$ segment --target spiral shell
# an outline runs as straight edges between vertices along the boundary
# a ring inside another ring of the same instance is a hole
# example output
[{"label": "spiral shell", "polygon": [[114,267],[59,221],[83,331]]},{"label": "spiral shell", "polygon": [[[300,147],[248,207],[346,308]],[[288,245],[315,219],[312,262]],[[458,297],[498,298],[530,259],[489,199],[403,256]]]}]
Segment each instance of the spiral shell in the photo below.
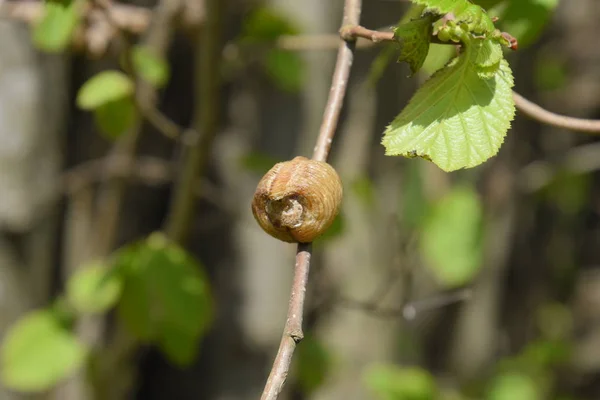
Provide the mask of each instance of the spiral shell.
[{"label": "spiral shell", "polygon": [[339,176],[333,167],[327,163],[308,159],[299,155],[292,160],[276,164],[261,180],[258,185],[252,203],[252,210],[255,218],[264,231],[276,238],[286,242],[294,242],[307,243],[311,242],[325,232],[331,225],[339,211],[342,198],[342,184]]}]

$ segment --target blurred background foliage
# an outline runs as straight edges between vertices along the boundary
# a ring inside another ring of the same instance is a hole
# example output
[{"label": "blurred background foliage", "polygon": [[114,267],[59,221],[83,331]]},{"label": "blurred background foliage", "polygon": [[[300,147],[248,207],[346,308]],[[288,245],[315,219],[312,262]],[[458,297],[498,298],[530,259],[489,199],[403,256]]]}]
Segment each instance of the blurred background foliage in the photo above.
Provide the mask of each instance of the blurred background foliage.
[{"label": "blurred background foliage", "polygon": [[[199,93],[203,0],[108,2],[91,16],[87,0],[0,2],[0,133],[5,149],[0,151],[0,361],[0,399],[258,399],[276,351],[285,317],[294,249],[263,234],[253,221],[249,205],[257,181],[275,162],[310,153],[328,94],[343,1],[230,0],[224,10],[218,129],[205,175],[199,179],[190,239],[178,244],[160,231],[171,206],[172,182],[180,178],[186,127],[193,127],[203,105]],[[298,349],[283,399],[486,400],[579,400],[600,398],[600,318],[598,146],[593,138],[517,117],[499,155],[478,168],[446,174],[427,161],[384,157],[380,134],[423,81],[456,54],[452,46],[432,45],[422,71],[412,78],[406,65],[396,63],[398,47],[360,45],[331,159],[346,185],[343,209],[328,233],[316,242],[305,323],[307,336]],[[482,0],[477,2],[498,18],[498,27],[519,39],[519,52],[506,54],[515,73],[516,90],[548,108],[579,117],[600,118],[600,47],[594,45],[600,11],[594,0],[567,1],[549,0]],[[364,1],[362,24],[373,29],[388,29],[421,11],[406,1]],[[172,26],[156,21],[140,31],[115,32],[106,7],[123,6],[128,19],[171,11]],[[101,235],[110,216],[104,196],[114,183],[126,187],[111,241]],[[110,157],[134,136],[138,142],[134,161]],[[15,3],[37,5],[38,17],[11,12]]]}]

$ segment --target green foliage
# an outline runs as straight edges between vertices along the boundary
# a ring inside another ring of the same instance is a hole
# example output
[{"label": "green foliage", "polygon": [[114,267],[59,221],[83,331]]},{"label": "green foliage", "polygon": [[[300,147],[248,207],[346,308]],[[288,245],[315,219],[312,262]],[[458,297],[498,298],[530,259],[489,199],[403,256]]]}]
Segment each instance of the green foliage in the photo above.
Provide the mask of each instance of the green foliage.
[{"label": "green foliage", "polygon": [[[241,45],[268,45],[283,35],[298,35],[300,31],[291,20],[272,9],[267,7],[258,7],[244,19],[240,40]],[[261,59],[261,63],[267,75],[280,90],[291,93],[299,92],[304,82],[304,63],[297,53],[268,46],[265,54]]]},{"label": "green foliage", "polygon": [[79,23],[80,17],[77,7],[77,2],[74,1],[70,2],[48,2],[44,3],[44,15],[40,21],[35,25],[33,32],[33,43],[40,49],[49,52],[58,52],[62,51],[70,44],[73,33]]},{"label": "green foliage", "polygon": [[434,13],[438,15],[442,15],[452,13],[447,19],[440,20],[435,30],[439,29],[448,22],[454,27],[458,27],[464,32],[469,32],[488,35],[493,33],[496,30],[494,24],[483,8],[478,5],[474,4],[467,0],[411,0],[415,3],[427,6],[425,12]]},{"label": "green foliage", "polygon": [[432,206],[431,213],[424,224],[421,239],[421,252],[428,266],[440,282],[450,287],[466,284],[474,277],[481,267],[483,251],[482,246],[482,230],[483,212],[479,197],[473,188],[466,187],[457,187]]},{"label": "green foliage", "polygon": [[268,51],[264,60],[264,67],[267,74],[271,79],[273,83],[277,85],[280,90],[290,93],[296,93],[301,89],[304,82],[304,66],[303,62],[298,55],[294,52],[276,49]]},{"label": "green foliage", "polygon": [[493,7],[505,0],[472,0],[472,2],[478,5],[487,10],[488,10]]},{"label": "green foliage", "polygon": [[299,385],[305,394],[311,393],[324,383],[331,369],[331,358],[323,344],[311,336],[307,335],[303,340],[301,346],[298,347],[294,361],[296,369],[294,375],[297,379]]},{"label": "green foliage", "polygon": [[132,97],[126,97],[121,99],[110,101],[99,106],[94,111],[94,115],[96,123],[105,137],[111,140],[115,140],[127,132],[132,127],[135,122],[137,114],[135,106]]},{"label": "green foliage", "polygon": [[114,306],[119,299],[122,289],[122,283],[121,276],[111,272],[107,267],[101,264],[94,264],[79,269],[68,279],[66,287],[66,294],[69,304],[79,313],[100,313],[108,310]]},{"label": "green foliage", "polygon": [[486,400],[542,400],[542,395],[535,381],[527,375],[514,373],[509,373],[498,376],[494,379]]},{"label": "green foliage", "polygon": [[376,365],[369,368],[365,375],[365,380],[367,385],[376,395],[378,399],[385,400],[434,400],[437,395],[437,388],[434,378],[426,371],[420,368],[414,367],[408,367],[404,368],[392,365]]},{"label": "green foliage", "polygon": [[412,0],[413,3],[423,5],[430,9],[434,10],[439,14],[444,14],[452,12],[452,13],[456,14],[463,11],[467,9],[471,4],[469,0]]},{"label": "green foliage", "polygon": [[131,96],[134,92],[134,84],[130,78],[122,72],[114,70],[107,70],[99,73],[85,82],[79,90],[77,96],[77,105],[84,110],[93,110],[107,103],[123,99]]},{"label": "green foliage", "polygon": [[49,310],[39,310],[27,314],[14,324],[7,332],[1,350],[1,376],[3,385],[10,389],[25,392],[33,392],[47,390],[63,379],[74,373],[84,363],[87,352],[85,348],[64,325],[56,314]]},{"label": "green foliage", "polygon": [[456,54],[456,50],[454,46],[449,46],[444,44],[438,44],[432,43],[430,46],[429,52],[426,58],[422,67],[421,71],[428,76],[430,76],[440,69],[444,67]]},{"label": "green foliage", "polygon": [[430,39],[433,29],[432,23],[433,19],[432,15],[428,14],[407,23],[398,25],[394,31],[394,37],[400,44],[402,50],[397,62],[407,62],[410,66],[412,73],[416,73],[422,66],[427,56],[429,49]]},{"label": "green foliage", "polygon": [[296,35],[300,32],[293,22],[276,11],[267,7],[259,7],[252,11],[244,20],[242,28],[242,40],[245,42],[264,42],[276,40],[280,35]]},{"label": "green foliage", "polygon": [[119,252],[117,264],[124,279],[123,294],[118,306],[118,313],[127,328],[141,340],[157,344],[171,362],[184,366],[193,361],[200,338],[207,330],[212,319],[212,301],[209,291],[208,281],[203,272],[201,266],[179,247],[160,234],[153,234],[145,241],[126,247]]},{"label": "green foliage", "polygon": [[407,157],[421,157],[432,161],[445,171],[450,171],[477,166],[496,154],[502,143],[515,112],[512,96],[513,77],[507,62],[503,59],[495,65],[490,66],[491,60],[497,59],[494,49],[495,45],[488,40],[475,39],[460,56],[456,58],[447,66],[432,76],[415,94],[407,106],[387,128],[382,142],[386,149],[386,155],[401,155]]},{"label": "green foliage", "polygon": [[500,20],[499,22],[502,29],[508,32],[518,40],[520,48],[526,47],[534,42],[539,36],[552,15],[558,4],[558,0],[508,0],[506,8],[499,14]]},{"label": "green foliage", "polygon": [[169,66],[166,60],[162,57],[158,56],[147,46],[136,46],[132,49],[131,58],[134,69],[137,75],[155,87],[159,88],[164,86],[168,82],[170,73]]}]

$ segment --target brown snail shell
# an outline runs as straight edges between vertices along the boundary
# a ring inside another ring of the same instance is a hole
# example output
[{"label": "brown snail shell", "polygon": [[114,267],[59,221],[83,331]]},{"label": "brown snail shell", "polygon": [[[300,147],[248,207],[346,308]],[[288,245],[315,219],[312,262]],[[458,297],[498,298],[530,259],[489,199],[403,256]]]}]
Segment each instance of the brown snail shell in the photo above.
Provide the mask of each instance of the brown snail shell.
[{"label": "brown snail shell", "polygon": [[259,182],[252,203],[252,210],[255,218],[264,231],[276,238],[286,242],[309,243],[325,232],[331,225],[339,211],[342,198],[342,184],[339,176],[333,167],[325,162],[317,161],[299,156],[290,161],[279,163],[272,167]]}]

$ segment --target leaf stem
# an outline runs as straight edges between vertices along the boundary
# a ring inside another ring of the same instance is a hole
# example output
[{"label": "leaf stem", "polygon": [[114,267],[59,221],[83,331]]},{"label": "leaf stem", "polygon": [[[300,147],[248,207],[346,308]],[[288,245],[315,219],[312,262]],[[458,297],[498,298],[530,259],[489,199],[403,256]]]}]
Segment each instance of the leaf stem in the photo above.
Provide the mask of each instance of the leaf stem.
[{"label": "leaf stem", "polygon": [[[272,400],[277,399],[283,388],[288,374],[296,346],[304,337],[302,326],[302,321],[312,248],[312,244],[298,244],[295,267],[288,312],[283,334],[277,355],[260,400]],[[350,70],[353,62],[355,46],[355,38],[345,36],[341,34],[344,41],[340,43],[328,101],[324,113],[323,120],[312,158],[319,161],[326,162],[333,141],[348,84]],[[362,0],[345,0],[344,11],[342,26],[356,26],[359,22],[362,4]]]}]

